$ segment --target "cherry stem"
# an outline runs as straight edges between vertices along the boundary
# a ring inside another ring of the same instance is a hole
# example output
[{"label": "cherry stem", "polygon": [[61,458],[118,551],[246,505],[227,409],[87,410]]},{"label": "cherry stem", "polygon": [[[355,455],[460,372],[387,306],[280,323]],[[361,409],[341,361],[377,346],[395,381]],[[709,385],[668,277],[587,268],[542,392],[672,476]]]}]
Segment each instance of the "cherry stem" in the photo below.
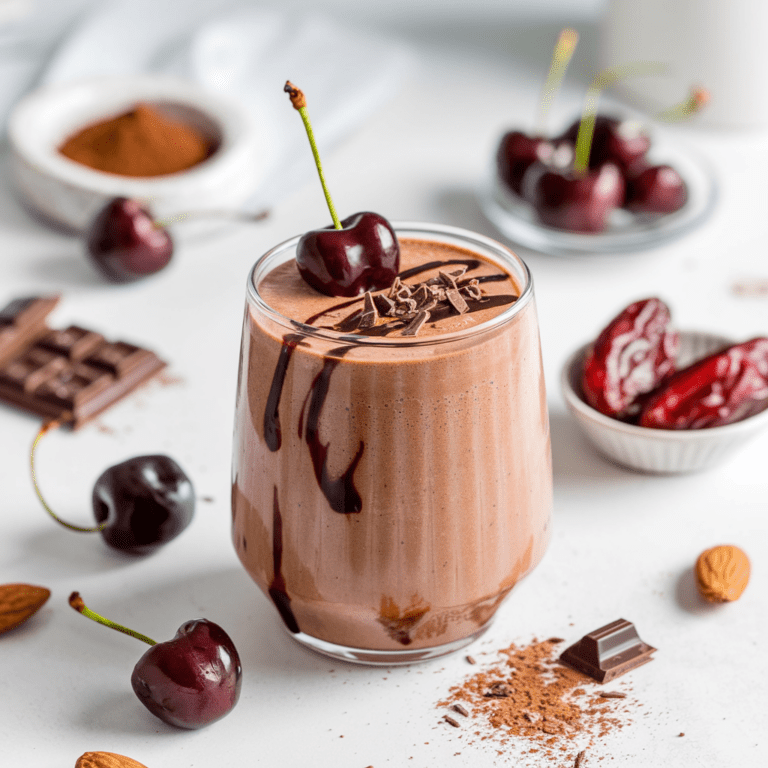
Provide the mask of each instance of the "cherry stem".
[{"label": "cherry stem", "polygon": [[287,80],[283,90],[288,93],[292,104],[299,113],[302,119],[305,128],[327,204],[332,218],[335,229],[343,229],[338,217],[325,180],[318,150],[316,144],[311,124],[306,108],[306,100],[302,91],[294,86],[290,81]]},{"label": "cherry stem", "polygon": [[588,90],[575,144],[574,171],[578,174],[586,174],[589,164],[589,159],[597,114],[597,107],[601,91],[610,85],[625,78],[635,76],[659,75],[667,72],[667,66],[661,63],[647,62],[637,62],[610,68],[602,71],[595,76]]},{"label": "cherry stem", "polygon": [[69,596],[69,603],[71,607],[88,618],[98,623],[142,641],[153,647],[157,642],[144,635],[103,617],[90,609],[86,606],[79,593],[75,591]]},{"label": "cherry stem", "polygon": [[561,85],[579,38],[578,32],[569,28],[561,31],[555,46],[549,72],[547,76],[542,90],[537,121],[538,129],[538,135],[545,136],[549,112],[552,102]]},{"label": "cherry stem", "polygon": [[156,228],[163,228],[171,224],[182,223],[192,220],[210,218],[225,218],[240,222],[247,223],[259,222],[269,217],[270,213],[269,208],[258,212],[250,213],[245,211],[225,210],[209,210],[193,211],[174,215],[162,220],[154,220],[153,223]]},{"label": "cherry stem", "polygon": [[698,112],[710,101],[711,97],[710,93],[707,89],[698,86],[692,88],[689,97],[683,101],[673,106],[654,115],[654,117],[657,121],[670,122],[676,122],[684,120],[694,115]]},{"label": "cherry stem", "polygon": [[54,520],[64,527],[76,532],[88,533],[99,532],[106,528],[107,521],[96,527],[84,527],[75,525],[62,520],[50,507],[43,496],[38,484],[35,469],[35,453],[41,438],[49,432],[57,428],[68,421],[71,416],[70,414],[66,414],[59,419],[50,421],[42,425],[33,442],[30,454],[30,464],[32,480],[35,491],[43,507],[51,516]]}]

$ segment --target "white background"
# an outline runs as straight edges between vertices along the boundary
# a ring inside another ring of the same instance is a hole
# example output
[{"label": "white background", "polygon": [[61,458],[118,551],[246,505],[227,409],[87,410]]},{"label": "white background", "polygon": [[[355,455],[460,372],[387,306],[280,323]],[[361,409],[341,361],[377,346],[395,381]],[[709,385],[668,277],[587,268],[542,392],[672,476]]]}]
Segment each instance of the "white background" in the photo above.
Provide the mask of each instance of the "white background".
[{"label": "white background", "polygon": [[[38,474],[49,501],[64,517],[88,523],[92,483],[104,468],[133,455],[168,452],[188,471],[201,498],[194,523],[181,537],[148,559],[125,558],[107,550],[97,536],[71,534],[50,521],[35,498],[28,474],[28,451],[39,424],[33,417],[0,408],[0,583],[25,582],[50,587],[52,598],[32,621],[0,638],[0,763],[31,768],[71,766],[84,751],[103,750],[129,755],[152,768],[235,766],[376,766],[552,765],[508,748],[499,754],[493,742],[469,744],[462,731],[441,724],[436,702],[470,671],[462,655],[411,668],[369,669],[332,662],[302,649],[285,637],[273,608],[240,568],[229,539],[230,447],[240,328],[247,271],[259,253],[292,235],[327,223],[322,194],[312,176],[261,225],[230,227],[213,238],[182,242],[170,267],[151,279],[128,286],[110,286],[88,265],[79,240],[45,228],[22,209],[9,189],[4,149],[0,177],[0,303],[20,295],[62,291],[63,299],[51,320],[57,328],[76,323],[150,346],[170,362],[169,381],[152,383],[80,432],[53,433],[39,445]],[[717,210],[704,225],[678,242],[639,254],[563,259],[518,249],[534,273],[550,407],[555,479],[554,539],[542,564],[507,600],[490,632],[470,652],[486,663],[500,647],[555,635],[571,640],[620,616],[635,622],[644,640],[659,649],[654,661],[617,682],[617,689],[633,691],[632,724],[591,748],[587,765],[757,768],[765,763],[768,702],[764,640],[768,627],[766,524],[768,434],[760,436],[732,461],[705,474],[681,477],[644,476],[615,467],[593,453],[566,412],[558,389],[559,370],[566,357],[629,301],[655,294],[667,300],[680,327],[703,329],[743,339],[768,334],[768,296],[739,297],[733,286],[743,280],[768,280],[766,196],[768,137],[759,133],[706,132],[691,125],[672,134],[705,152],[716,169],[721,195]],[[531,19],[530,5],[516,23],[509,3],[493,2],[470,20],[452,3],[409,5],[397,0],[392,24],[419,46],[421,65],[397,96],[324,162],[338,211],[376,210],[391,219],[450,223],[499,237],[477,209],[473,194],[502,132],[512,126],[530,128],[553,40],[566,18]],[[162,641],[186,620],[203,615],[225,627],[240,651],[245,673],[241,701],[229,717],[200,732],[180,732],[149,716],[130,691],[130,672],[145,646],[88,622],[65,604],[71,590],[79,590],[90,607]],[[701,550],[720,543],[740,544],[752,558],[753,578],[741,601],[710,607],[694,591],[691,568]],[[582,45],[553,122],[557,129],[577,112],[596,39],[595,25],[581,14]],[[562,763],[571,766],[579,739]],[[584,13],[600,4],[578,3]]]}]

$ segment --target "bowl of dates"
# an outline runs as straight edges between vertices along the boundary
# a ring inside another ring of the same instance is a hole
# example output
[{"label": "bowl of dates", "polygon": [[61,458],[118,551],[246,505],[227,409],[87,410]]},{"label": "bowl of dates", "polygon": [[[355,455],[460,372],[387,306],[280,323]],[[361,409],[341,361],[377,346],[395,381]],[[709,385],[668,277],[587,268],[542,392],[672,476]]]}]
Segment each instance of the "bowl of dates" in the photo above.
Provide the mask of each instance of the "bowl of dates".
[{"label": "bowl of dates", "polygon": [[606,458],[625,467],[649,473],[668,474],[700,471],[723,462],[768,425],[768,337],[754,338],[742,342],[702,331],[678,331],[671,325],[668,307],[656,297],[634,302],[613,319],[593,342],[583,345],[570,356],[562,369],[561,388],[567,407],[590,442]]}]

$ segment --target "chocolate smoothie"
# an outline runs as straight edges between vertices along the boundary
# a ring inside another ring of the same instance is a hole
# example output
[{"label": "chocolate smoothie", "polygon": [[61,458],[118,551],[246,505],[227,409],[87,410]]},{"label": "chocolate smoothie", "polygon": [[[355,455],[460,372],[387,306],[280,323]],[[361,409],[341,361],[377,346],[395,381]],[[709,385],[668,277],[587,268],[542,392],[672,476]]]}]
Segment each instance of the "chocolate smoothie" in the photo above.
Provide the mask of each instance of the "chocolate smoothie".
[{"label": "chocolate smoothie", "polygon": [[535,309],[528,272],[510,251],[488,239],[436,224],[424,229],[405,227],[397,231],[401,247],[400,281],[391,289],[353,300],[324,296],[302,281],[292,257],[296,241],[274,249],[254,269],[245,319],[235,427],[233,482],[233,540],[242,564],[275,605],[289,633],[316,650],[352,660],[387,664],[433,657],[459,648],[481,634],[512,587],[538,563],[547,545],[552,492],[549,432]]}]

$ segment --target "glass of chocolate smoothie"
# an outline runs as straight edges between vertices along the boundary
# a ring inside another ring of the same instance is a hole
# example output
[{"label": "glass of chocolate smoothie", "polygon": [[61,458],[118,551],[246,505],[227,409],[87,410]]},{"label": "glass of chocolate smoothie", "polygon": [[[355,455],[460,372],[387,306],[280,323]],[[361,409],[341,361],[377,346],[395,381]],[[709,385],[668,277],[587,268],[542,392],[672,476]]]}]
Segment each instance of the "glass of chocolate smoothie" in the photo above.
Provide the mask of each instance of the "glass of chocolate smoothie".
[{"label": "glass of chocolate smoothie", "polygon": [[298,237],[276,246],[258,260],[248,280],[234,435],[232,535],[238,556],[253,579],[274,604],[288,632],[299,642],[326,655],[360,663],[390,665],[434,658],[464,647],[482,634],[515,584],[539,563],[548,542],[552,495],[550,438],[533,288],[528,268],[512,251],[489,238],[445,225],[394,223],[401,249],[401,272],[393,287],[351,300],[320,295],[301,278],[294,260]]}]

